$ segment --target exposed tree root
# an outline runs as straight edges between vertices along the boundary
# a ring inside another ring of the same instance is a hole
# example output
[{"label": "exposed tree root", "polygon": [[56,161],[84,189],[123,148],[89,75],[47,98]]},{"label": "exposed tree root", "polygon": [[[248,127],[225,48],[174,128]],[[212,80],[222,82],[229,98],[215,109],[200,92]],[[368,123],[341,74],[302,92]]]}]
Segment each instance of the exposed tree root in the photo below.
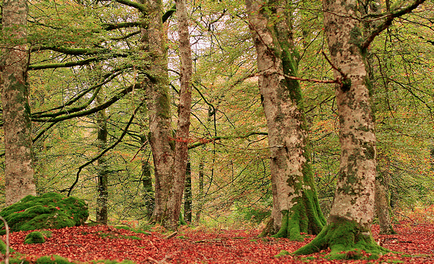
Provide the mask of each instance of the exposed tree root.
[{"label": "exposed tree root", "polygon": [[377,259],[380,255],[391,251],[378,245],[374,240],[369,230],[364,230],[356,222],[341,218],[340,218],[327,225],[315,239],[308,244],[295,251],[293,254],[298,255],[306,255],[314,253],[329,247],[331,249],[331,253],[327,257],[330,259],[361,259],[366,257],[366,253],[368,254],[370,259]]}]

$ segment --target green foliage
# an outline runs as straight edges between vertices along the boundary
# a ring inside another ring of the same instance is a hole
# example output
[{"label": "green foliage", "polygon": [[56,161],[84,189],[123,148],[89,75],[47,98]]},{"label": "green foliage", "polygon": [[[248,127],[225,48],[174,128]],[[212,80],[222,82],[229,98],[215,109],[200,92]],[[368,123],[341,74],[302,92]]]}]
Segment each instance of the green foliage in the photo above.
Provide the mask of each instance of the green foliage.
[{"label": "green foliage", "polygon": [[[40,196],[32,196],[30,195],[24,198],[19,202],[3,209],[0,213],[0,215],[4,217],[8,224],[11,231],[22,231],[40,229],[57,229],[65,227],[76,226],[84,224],[88,216],[88,209],[86,203],[78,198],[70,197],[67,198],[57,193],[47,193]],[[4,228],[0,233],[5,233]]]},{"label": "green foliage", "polygon": [[24,244],[29,244],[44,243],[45,241],[44,235],[40,232],[35,231],[28,234],[25,238]]}]

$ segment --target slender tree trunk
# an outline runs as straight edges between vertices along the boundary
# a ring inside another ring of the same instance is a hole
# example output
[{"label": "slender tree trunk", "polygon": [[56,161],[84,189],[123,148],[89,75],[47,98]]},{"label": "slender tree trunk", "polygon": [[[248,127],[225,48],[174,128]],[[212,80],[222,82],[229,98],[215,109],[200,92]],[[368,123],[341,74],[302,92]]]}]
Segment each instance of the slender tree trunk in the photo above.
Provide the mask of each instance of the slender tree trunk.
[{"label": "slender tree trunk", "polygon": [[374,125],[370,103],[369,79],[365,65],[364,51],[359,47],[363,40],[361,28],[356,12],[357,0],[324,0],[324,24],[332,63],[335,67],[334,76],[341,79],[342,84],[336,86],[336,101],[339,116],[341,153],[339,177],[336,187],[334,200],[328,220],[327,225],[319,235],[310,243],[295,252],[295,254],[309,254],[327,247],[331,248],[330,258],[353,257],[360,254],[352,252],[350,256],[341,252],[357,249],[373,253],[385,251],[376,244],[371,235],[370,229],[374,214],[374,204],[376,168],[376,138],[374,132]]},{"label": "slender tree trunk", "polygon": [[170,195],[173,185],[173,176],[172,169],[174,161],[174,151],[172,139],[171,118],[167,64],[167,57],[165,45],[166,39],[161,16],[163,9],[163,5],[161,0],[140,0],[148,6],[149,13],[145,15],[144,21],[147,25],[143,30],[141,39],[145,53],[143,56],[143,75],[146,76],[142,82],[146,89],[148,102],[149,118],[149,128],[150,132],[149,139],[153,156],[155,179],[155,204],[152,221],[165,224],[170,221],[171,217],[168,205]]},{"label": "slender tree trunk", "polygon": [[144,159],[142,161],[142,176],[141,178],[144,190],[144,204],[146,208],[146,216],[149,220],[152,217],[154,208],[155,200],[154,195],[155,195],[152,183],[151,168],[150,164],[149,164],[148,160]]},{"label": "slender tree trunk", "polygon": [[199,224],[201,220],[201,215],[203,207],[204,199],[204,159],[203,155],[200,159],[198,171],[198,196],[196,200],[197,201],[196,218],[196,223]]},{"label": "slender tree trunk", "polygon": [[277,237],[287,237],[293,240],[302,240],[301,232],[316,234],[320,232],[325,222],[319,206],[309,159],[309,152],[307,146],[306,125],[302,105],[301,89],[298,82],[288,77],[297,75],[298,55],[293,44],[291,24],[290,3],[285,0],[269,1],[246,0],[250,26],[257,52],[257,61],[259,73],[259,86],[263,101],[264,112],[267,120],[271,165],[272,188],[273,194],[273,206],[271,220],[262,235],[273,234]]},{"label": "slender tree trunk", "polygon": [[187,223],[191,223],[192,221],[192,186],[191,167],[191,163],[189,162],[187,163],[186,176],[185,190],[184,197],[184,219]]},{"label": "slender tree trunk", "polygon": [[176,12],[178,19],[179,48],[180,64],[180,87],[177,128],[175,142],[175,158],[172,172],[174,177],[174,182],[169,205],[171,212],[171,222],[168,226],[172,229],[176,229],[179,219],[182,202],[183,193],[185,186],[185,181],[188,157],[188,146],[191,106],[191,78],[193,69],[192,65],[190,39],[188,28],[188,18],[185,0],[176,0]]},{"label": "slender tree trunk", "polygon": [[[97,193],[98,191],[96,214],[96,221],[102,224],[107,225],[108,221],[108,211],[107,207],[108,199],[108,174],[106,161],[106,157],[102,156],[102,157],[98,159],[98,170]],[[102,110],[97,113],[97,130],[98,128],[97,140],[98,148],[102,151],[106,148],[107,144],[107,138],[108,134],[105,110]],[[102,102],[101,96],[97,95],[97,101],[100,105]]]},{"label": "slender tree trunk", "polygon": [[32,161],[32,125],[30,117],[29,94],[29,87],[27,81],[27,69],[29,61],[29,48],[27,42],[27,19],[28,9],[26,0],[3,0],[2,13],[3,47],[0,65],[1,74],[0,79],[0,86],[2,90],[2,98],[5,145],[5,176],[6,198],[6,205],[10,205],[19,201],[27,195],[36,195],[36,188],[34,180],[34,173]]},{"label": "slender tree trunk", "polygon": [[390,160],[387,156],[381,157],[381,155],[378,159],[380,166],[377,166],[377,175],[375,183],[375,211],[379,221],[380,229],[380,234],[395,234],[391,221],[391,214],[389,186],[390,180],[390,170],[389,172],[390,164]]}]

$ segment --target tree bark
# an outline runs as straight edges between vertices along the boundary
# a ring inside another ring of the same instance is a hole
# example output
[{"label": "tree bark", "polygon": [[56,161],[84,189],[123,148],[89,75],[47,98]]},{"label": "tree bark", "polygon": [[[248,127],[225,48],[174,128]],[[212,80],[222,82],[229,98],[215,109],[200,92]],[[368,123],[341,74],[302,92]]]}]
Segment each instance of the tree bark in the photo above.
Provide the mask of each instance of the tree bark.
[{"label": "tree bark", "polygon": [[150,124],[150,135],[149,139],[153,155],[155,175],[155,204],[152,221],[160,223],[166,228],[174,230],[178,226],[183,195],[188,154],[188,145],[191,105],[191,83],[192,67],[191,54],[188,30],[188,22],[185,4],[183,0],[176,1],[176,7],[178,16],[180,45],[179,50],[180,54],[181,80],[180,95],[178,110],[177,128],[175,138],[173,138],[171,127],[171,121],[170,104],[168,88],[168,80],[167,59],[163,26],[161,14],[162,10],[162,0],[153,1],[147,0],[144,3],[148,6],[149,13],[144,14],[147,27],[143,29],[142,40],[143,48],[148,54],[145,59],[144,75],[146,75]]},{"label": "tree bark", "polygon": [[163,10],[163,5],[161,0],[140,0],[148,6],[149,13],[144,14],[144,20],[147,25],[142,31],[142,43],[144,52],[141,64],[143,75],[147,76],[141,81],[147,92],[147,104],[149,112],[149,129],[150,131],[149,140],[152,151],[154,165],[155,179],[155,206],[153,212],[152,221],[155,222],[165,224],[170,221],[171,217],[168,205],[170,194],[173,184],[173,179],[172,168],[174,161],[174,151],[172,137],[170,103],[169,92],[166,47],[165,49],[166,39],[161,18]]},{"label": "tree bark", "polygon": [[298,57],[292,38],[290,3],[285,0],[270,1],[246,0],[250,28],[255,44],[257,52],[257,63],[259,74],[259,86],[263,102],[264,111],[267,121],[271,163],[270,165],[273,196],[273,205],[270,223],[261,235],[271,234],[277,237],[287,237],[293,240],[303,240],[301,232],[315,234],[319,233],[325,223],[325,219],[320,209],[314,184],[309,158],[304,114],[302,110],[302,100],[300,87],[298,82],[287,77],[297,75]]},{"label": "tree bark", "polygon": [[199,224],[201,220],[201,216],[203,208],[204,200],[204,174],[205,174],[204,169],[204,158],[202,155],[200,158],[198,169],[198,196],[196,200],[197,201],[196,218],[195,220],[196,224]]},{"label": "tree bark", "polygon": [[188,28],[188,17],[185,0],[176,0],[176,12],[178,19],[179,51],[180,63],[180,89],[178,109],[178,113],[177,128],[175,142],[175,155],[174,164],[172,172],[174,178],[174,182],[170,199],[171,222],[168,226],[172,229],[176,229],[179,221],[180,212],[182,203],[182,199],[185,186],[185,181],[188,157],[188,147],[190,120],[191,108],[191,88],[192,66],[190,39]]},{"label": "tree bark", "polygon": [[186,178],[185,188],[184,199],[184,219],[187,223],[191,223],[192,221],[192,186],[191,167],[191,163],[189,162],[187,163]]},{"label": "tree bark", "polygon": [[6,198],[6,205],[10,205],[19,201],[27,195],[36,195],[36,188],[34,180],[34,176],[32,152],[32,125],[30,117],[29,94],[29,86],[27,82],[27,71],[29,60],[29,48],[27,42],[27,19],[28,9],[26,0],[7,0],[3,2],[2,12],[3,47],[0,68],[1,72],[0,81],[0,86],[2,90],[2,98],[5,145],[5,176]]},{"label": "tree bark", "polygon": [[377,167],[377,175],[375,183],[375,211],[378,218],[379,223],[380,227],[380,234],[396,234],[393,228],[391,220],[391,212],[389,187],[390,181],[390,170],[389,172],[390,164],[390,159],[386,156],[379,156],[378,160],[380,164]]},{"label": "tree bark", "polygon": [[[358,256],[362,253],[354,253],[354,248],[372,253],[378,253],[387,251],[377,245],[373,239],[370,230],[374,214],[374,204],[376,168],[376,140],[370,102],[370,87],[365,62],[365,52],[360,46],[363,42],[361,26],[356,14],[357,0],[324,0],[324,25],[335,76],[341,80],[341,84],[336,86],[336,101],[339,116],[341,153],[339,176],[335,192],[334,200],[326,227],[312,242],[296,251],[294,254],[308,254],[318,251],[327,247],[331,248],[330,258],[349,258]],[[344,251],[352,251],[352,253],[341,253]]]},{"label": "tree bark", "polygon": [[[97,193],[98,193],[97,201],[96,216],[96,221],[106,226],[108,222],[108,205],[107,207],[108,199],[108,173],[107,168],[106,157],[103,156],[98,159]],[[97,140],[98,148],[101,152],[106,148],[107,144],[107,139],[108,135],[106,117],[105,110],[102,110],[97,113]],[[97,100],[98,104],[102,103],[101,96],[97,95]]]}]

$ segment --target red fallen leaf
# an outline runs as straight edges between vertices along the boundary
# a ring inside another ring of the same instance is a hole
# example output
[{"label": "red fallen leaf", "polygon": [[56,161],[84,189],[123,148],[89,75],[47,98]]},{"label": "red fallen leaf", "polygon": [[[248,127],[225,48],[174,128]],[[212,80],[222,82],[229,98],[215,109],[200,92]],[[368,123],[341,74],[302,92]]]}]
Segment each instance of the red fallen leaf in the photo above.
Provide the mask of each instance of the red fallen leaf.
[{"label": "red fallen leaf", "polygon": [[60,210],[60,208],[56,206],[55,208],[58,210]]}]

